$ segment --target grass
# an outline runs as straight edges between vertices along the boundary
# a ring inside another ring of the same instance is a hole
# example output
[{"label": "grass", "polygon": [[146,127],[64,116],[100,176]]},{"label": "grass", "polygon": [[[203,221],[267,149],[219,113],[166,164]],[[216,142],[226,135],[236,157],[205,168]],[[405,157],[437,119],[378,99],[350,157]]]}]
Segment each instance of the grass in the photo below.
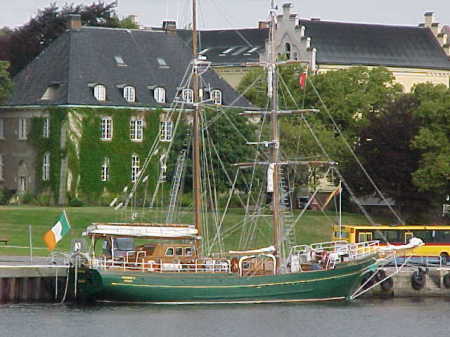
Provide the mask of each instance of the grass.
[{"label": "grass", "polygon": [[[51,207],[4,206],[0,208],[0,238],[7,237],[9,241],[7,247],[0,243],[0,255],[29,255],[29,225],[31,225],[33,254],[37,256],[45,256],[49,254],[42,239],[43,234],[53,226],[57,217],[61,214],[63,208]],[[132,211],[119,211],[106,207],[88,207],[72,208],[65,208],[72,227],[70,234],[66,235],[58,245],[57,250],[69,250],[72,239],[80,238],[83,231],[91,222],[128,222]],[[228,234],[224,239],[225,249],[242,249],[241,234],[244,228],[245,238],[254,237],[252,242],[247,248],[263,247],[271,244],[271,229],[269,224],[270,216],[262,217],[252,233],[250,225],[241,224],[242,218],[242,210],[233,211],[224,219],[223,231]],[[298,243],[309,243],[331,240],[331,225],[333,221],[331,214],[327,216],[318,212],[308,211],[296,227],[296,238]],[[165,212],[161,210],[152,210],[142,214],[134,214],[138,220],[165,223]],[[343,222],[348,224],[369,223],[362,216],[348,213],[343,215]],[[183,223],[192,223],[192,214],[188,212],[182,212],[179,221]],[[215,230],[213,225],[209,225],[204,236],[213,237]],[[208,220],[212,219],[212,215],[208,215]]]}]

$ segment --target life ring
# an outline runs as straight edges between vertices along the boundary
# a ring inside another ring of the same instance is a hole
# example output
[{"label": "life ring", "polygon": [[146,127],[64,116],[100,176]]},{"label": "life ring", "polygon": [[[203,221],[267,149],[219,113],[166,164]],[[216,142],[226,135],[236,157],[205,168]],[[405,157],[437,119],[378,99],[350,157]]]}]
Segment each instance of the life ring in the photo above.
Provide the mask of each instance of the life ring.
[{"label": "life ring", "polygon": [[450,288],[450,273],[446,274],[443,278],[443,283],[446,288]]},{"label": "life ring", "polygon": [[419,270],[414,272],[411,276],[411,284],[414,290],[420,290],[424,287],[426,279],[425,274],[425,272],[420,269]]},{"label": "life ring", "polygon": [[239,272],[239,259],[236,257],[235,257],[231,259],[231,272],[235,273]]}]

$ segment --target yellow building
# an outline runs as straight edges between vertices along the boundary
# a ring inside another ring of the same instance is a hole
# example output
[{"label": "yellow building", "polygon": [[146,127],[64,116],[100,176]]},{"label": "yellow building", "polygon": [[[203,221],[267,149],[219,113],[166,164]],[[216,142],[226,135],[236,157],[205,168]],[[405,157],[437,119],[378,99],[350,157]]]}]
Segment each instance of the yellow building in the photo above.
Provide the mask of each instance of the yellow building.
[{"label": "yellow building", "polygon": [[[277,18],[276,42],[277,53],[308,64],[310,69],[320,72],[345,68],[353,66],[365,66],[370,67],[383,66],[392,71],[398,83],[402,84],[406,91],[410,91],[414,84],[428,82],[449,85],[450,73],[450,63],[449,58],[450,50],[449,41],[450,27],[437,24],[432,13],[425,13],[425,23],[417,27],[331,22],[318,19],[298,19],[296,14],[291,13],[291,4],[285,4],[281,13]],[[200,33],[201,54],[211,61],[216,71],[235,88],[248,70],[244,65],[264,61],[266,41],[268,37],[267,23],[261,21],[258,28],[250,29],[204,31]],[[188,34],[179,31],[183,39],[189,39]]]}]

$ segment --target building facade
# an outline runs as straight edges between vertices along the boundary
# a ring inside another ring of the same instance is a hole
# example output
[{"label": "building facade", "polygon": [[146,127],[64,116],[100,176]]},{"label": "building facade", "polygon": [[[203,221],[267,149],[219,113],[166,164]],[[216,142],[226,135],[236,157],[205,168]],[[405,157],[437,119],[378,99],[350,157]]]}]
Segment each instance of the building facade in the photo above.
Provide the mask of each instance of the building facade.
[{"label": "building facade", "polygon": [[[0,186],[20,196],[28,193],[63,204],[75,198],[96,202],[101,198],[112,200],[111,196],[120,194],[125,186],[133,183],[145,174],[150,184],[149,189],[156,184],[159,175],[160,157],[155,157],[149,165],[145,161],[151,147],[157,142],[163,144],[171,141],[174,121],[170,111],[187,112],[192,106],[193,95],[189,85],[189,69],[192,57],[191,51],[177,35],[164,32],[88,27],[81,27],[79,16],[73,16],[67,31],[57,39],[13,79],[15,87],[12,96],[0,109]],[[212,70],[205,70],[202,98],[214,105],[234,104],[248,107],[248,102],[242,98]]]}]

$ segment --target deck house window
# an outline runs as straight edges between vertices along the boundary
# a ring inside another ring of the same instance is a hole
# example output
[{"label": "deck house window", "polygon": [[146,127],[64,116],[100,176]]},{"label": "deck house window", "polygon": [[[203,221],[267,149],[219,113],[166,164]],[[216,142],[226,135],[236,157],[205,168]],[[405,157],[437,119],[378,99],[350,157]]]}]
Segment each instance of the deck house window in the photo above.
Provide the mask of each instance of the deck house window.
[{"label": "deck house window", "polygon": [[132,117],[130,121],[130,139],[133,141],[142,141],[143,139],[143,135],[144,121],[142,117]]},{"label": "deck house window", "polygon": [[110,140],[112,139],[113,131],[113,127],[112,118],[108,116],[109,117],[102,117],[101,122],[101,140]]},{"label": "deck house window", "polygon": [[193,102],[193,90],[191,89],[183,89],[182,92],[182,98],[183,102],[190,104],[194,103]]},{"label": "deck house window", "polygon": [[110,162],[109,158],[105,157],[101,168],[101,181],[105,182],[108,181],[109,181],[110,173]]},{"label": "deck house window", "polygon": [[132,154],[131,172],[131,180],[133,183],[137,181],[139,175],[140,167],[140,158],[135,153],[133,156]]},{"label": "deck house window", "polygon": [[44,118],[43,123],[43,137],[45,138],[49,138],[50,127],[50,123],[49,118]]},{"label": "deck house window", "polygon": [[104,85],[98,84],[99,85],[95,85],[94,90],[94,97],[99,101],[106,101],[106,88]]},{"label": "deck house window", "polygon": [[160,87],[156,87],[154,90],[154,98],[157,103],[165,103],[166,101],[166,93],[164,88]]},{"label": "deck house window", "polygon": [[170,121],[162,121],[160,125],[160,140],[164,142],[168,142],[172,140],[173,134],[173,122],[169,120]]},{"label": "deck house window", "polygon": [[174,254],[174,248],[167,248],[166,250],[166,254],[164,255],[169,256],[173,256]]},{"label": "deck house window", "polygon": [[183,250],[182,247],[177,247],[175,250],[175,255],[180,256],[184,255],[183,254]]},{"label": "deck house window", "polygon": [[44,181],[48,181],[50,178],[50,153],[48,152],[46,152],[43,157],[42,170],[42,180]]},{"label": "deck house window", "polygon": [[125,86],[123,90],[123,95],[126,101],[130,103],[134,103],[136,101],[135,88],[131,86]]},{"label": "deck house window", "polygon": [[213,103],[217,105],[221,105],[222,103],[222,92],[220,90],[216,89],[211,91],[211,99]]},{"label": "deck house window", "polygon": [[27,138],[27,120],[24,118],[20,118],[19,120],[18,137],[19,140],[26,140]]}]

